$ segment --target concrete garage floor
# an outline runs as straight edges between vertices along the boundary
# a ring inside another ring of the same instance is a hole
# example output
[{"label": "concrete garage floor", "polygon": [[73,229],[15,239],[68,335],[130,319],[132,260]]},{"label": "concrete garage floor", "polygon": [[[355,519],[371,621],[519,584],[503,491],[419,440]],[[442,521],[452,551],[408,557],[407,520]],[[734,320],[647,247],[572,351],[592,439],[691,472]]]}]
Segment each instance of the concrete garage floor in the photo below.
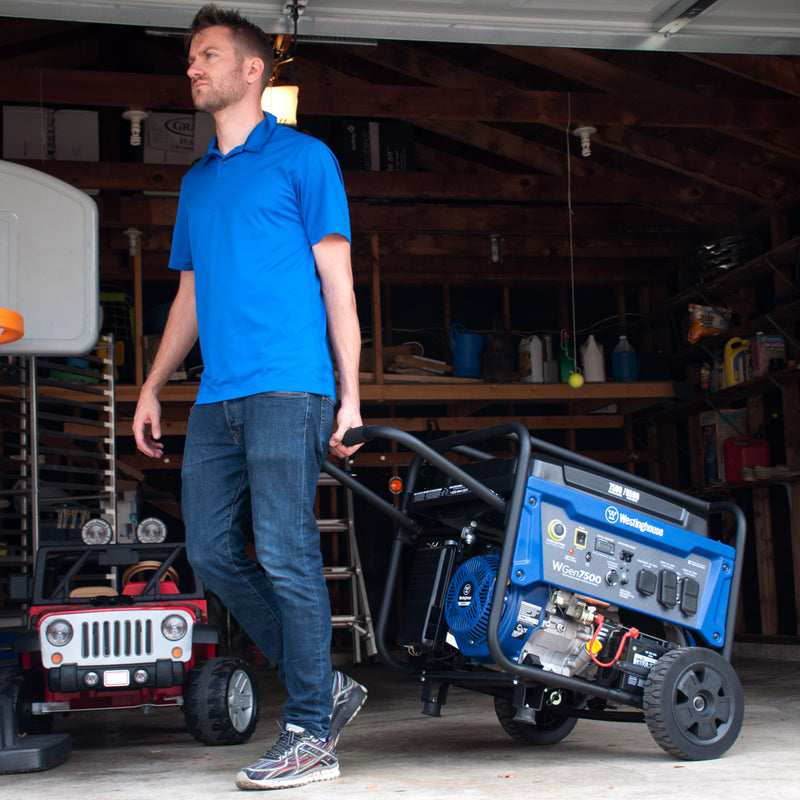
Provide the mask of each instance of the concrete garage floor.
[{"label": "concrete garage floor", "polygon": [[[737,653],[734,663],[744,688],[747,710],[741,735],[725,756],[715,761],[687,762],[673,759],[658,747],[643,724],[606,723],[582,720],[565,740],[553,747],[537,748],[516,744],[499,726],[489,697],[453,688],[440,719],[421,716],[417,681],[381,666],[359,665],[347,670],[370,689],[370,699],[341,737],[339,745],[341,779],[278,792],[298,798],[407,798],[417,800],[586,797],[648,798],[730,798],[800,800],[800,649],[760,647]],[[211,748],[198,744],[185,732],[180,711],[164,711],[146,715],[137,710],[65,716],[56,722],[55,731],[72,734],[72,757],[64,764],[46,772],[0,776],[0,795],[11,800],[141,800],[154,797],[181,800],[243,796],[233,783],[237,769],[257,759],[278,734],[273,720],[281,714],[282,694],[273,672],[260,674],[263,695],[260,726],[249,743],[236,747]]]}]

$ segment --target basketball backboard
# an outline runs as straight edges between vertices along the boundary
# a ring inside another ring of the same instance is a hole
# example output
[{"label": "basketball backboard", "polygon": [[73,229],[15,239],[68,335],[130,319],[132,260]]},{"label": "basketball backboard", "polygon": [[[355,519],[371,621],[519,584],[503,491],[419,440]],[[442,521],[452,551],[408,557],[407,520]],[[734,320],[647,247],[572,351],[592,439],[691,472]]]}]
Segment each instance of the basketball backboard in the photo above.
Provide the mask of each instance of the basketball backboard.
[{"label": "basketball backboard", "polygon": [[98,216],[96,204],[87,194],[44,173],[10,162],[0,160],[0,307],[19,313],[24,321],[24,335],[18,340],[0,344],[0,355],[81,355],[91,350],[97,342],[99,325],[98,239]]}]

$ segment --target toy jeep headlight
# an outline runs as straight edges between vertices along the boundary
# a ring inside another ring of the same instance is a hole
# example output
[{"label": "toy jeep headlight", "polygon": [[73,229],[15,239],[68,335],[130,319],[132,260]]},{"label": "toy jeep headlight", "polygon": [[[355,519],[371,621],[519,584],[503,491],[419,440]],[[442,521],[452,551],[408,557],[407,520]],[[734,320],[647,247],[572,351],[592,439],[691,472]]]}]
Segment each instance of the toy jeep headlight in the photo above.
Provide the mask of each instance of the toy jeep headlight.
[{"label": "toy jeep headlight", "polygon": [[170,615],[163,620],[161,624],[161,631],[165,638],[171,641],[176,641],[182,638],[186,635],[188,628],[187,623],[183,617],[176,615]]},{"label": "toy jeep headlight", "polygon": [[53,647],[61,647],[65,646],[71,641],[73,634],[73,629],[70,623],[63,619],[55,619],[47,625],[45,632],[46,639]]},{"label": "toy jeep headlight", "polygon": [[81,529],[81,538],[84,544],[91,546],[100,546],[108,544],[112,540],[113,531],[111,525],[105,520],[101,518],[93,518],[84,523]]},{"label": "toy jeep headlight", "polygon": [[136,530],[136,536],[138,541],[143,544],[159,544],[165,541],[167,534],[167,529],[164,522],[156,518],[147,518],[139,523]]}]

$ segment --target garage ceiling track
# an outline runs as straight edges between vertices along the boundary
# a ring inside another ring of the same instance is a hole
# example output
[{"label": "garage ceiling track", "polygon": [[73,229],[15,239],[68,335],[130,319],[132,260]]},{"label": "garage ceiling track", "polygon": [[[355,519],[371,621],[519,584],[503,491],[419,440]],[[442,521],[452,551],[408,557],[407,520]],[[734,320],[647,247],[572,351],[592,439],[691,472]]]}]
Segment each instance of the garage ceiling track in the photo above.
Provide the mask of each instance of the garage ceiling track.
[{"label": "garage ceiling track", "polygon": [[[794,0],[647,0],[423,0],[297,0],[303,17],[303,30],[306,35],[472,43],[562,46],[566,47],[755,53],[800,54],[800,5]],[[186,27],[200,3],[191,0],[1,0],[0,15],[165,27]],[[270,33],[291,32],[285,0],[235,3],[236,7]]]},{"label": "garage ceiling track", "polygon": [[[327,124],[334,132],[347,118],[408,123],[414,142],[414,169],[403,173],[347,172],[357,269],[369,272],[372,233],[379,236],[383,270],[409,280],[440,280],[449,275],[473,282],[498,279],[486,268],[487,235],[503,236],[503,274],[513,280],[546,281],[573,271],[580,282],[637,282],[686,270],[702,244],[753,231],[767,240],[798,232],[800,197],[800,5],[794,0],[704,2],[694,17],[692,3],[630,1],[536,2],[310,0],[299,20],[294,75],[300,87],[301,126]],[[188,111],[191,107],[180,38],[153,34],[187,26],[200,2],[65,2],[0,0],[0,103],[100,109],[105,118],[117,119],[127,107]],[[176,192],[184,167],[75,163],[37,165],[81,187],[98,189],[103,225],[101,248],[119,250],[120,265],[126,264],[127,226],[145,229],[146,266],[157,274],[166,258],[174,199],[141,196],[141,189]],[[272,33],[290,30],[283,2],[235,4]],[[575,127],[594,126],[590,156],[583,158]],[[673,25],[670,37],[657,31]]]}]

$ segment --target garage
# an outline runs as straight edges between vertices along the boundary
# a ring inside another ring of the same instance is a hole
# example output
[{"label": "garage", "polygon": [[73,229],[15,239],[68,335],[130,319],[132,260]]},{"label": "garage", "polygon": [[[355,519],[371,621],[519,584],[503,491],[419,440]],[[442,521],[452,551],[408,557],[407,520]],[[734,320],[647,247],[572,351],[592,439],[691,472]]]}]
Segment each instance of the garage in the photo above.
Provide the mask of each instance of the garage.
[{"label": "garage", "polygon": [[[643,797],[661,791],[748,791],[755,797],[794,792],[789,743],[798,724],[797,651],[800,629],[798,286],[800,279],[799,14],[786,0],[751,7],[736,0],[585,4],[455,2],[378,4],[315,0],[238,6],[268,34],[277,66],[262,101],[291,127],[326,145],[340,167],[351,225],[350,256],[360,331],[361,448],[348,458],[328,457],[313,502],[332,609],[332,663],[369,688],[370,699],[341,738],[342,779],[302,790],[421,797],[515,795],[561,783]],[[0,231],[3,256],[0,419],[3,429],[1,581],[4,781],[19,792],[77,796],[90,773],[98,796],[134,796],[166,786],[179,797],[232,789],[236,766],[258,757],[286,698],[273,666],[218,598],[203,591],[188,561],[181,494],[189,411],[204,404],[203,353],[188,346],[159,391],[162,458],[138,451],[131,424],[180,283],[170,263],[182,176],[206,157],[215,120],[193,103],[182,37],[197,8],[188,2],[0,2],[2,141]],[[305,310],[300,301],[271,311],[289,324]],[[603,753],[604,774],[569,767]],[[295,102],[285,118],[274,103],[286,91]]]}]

